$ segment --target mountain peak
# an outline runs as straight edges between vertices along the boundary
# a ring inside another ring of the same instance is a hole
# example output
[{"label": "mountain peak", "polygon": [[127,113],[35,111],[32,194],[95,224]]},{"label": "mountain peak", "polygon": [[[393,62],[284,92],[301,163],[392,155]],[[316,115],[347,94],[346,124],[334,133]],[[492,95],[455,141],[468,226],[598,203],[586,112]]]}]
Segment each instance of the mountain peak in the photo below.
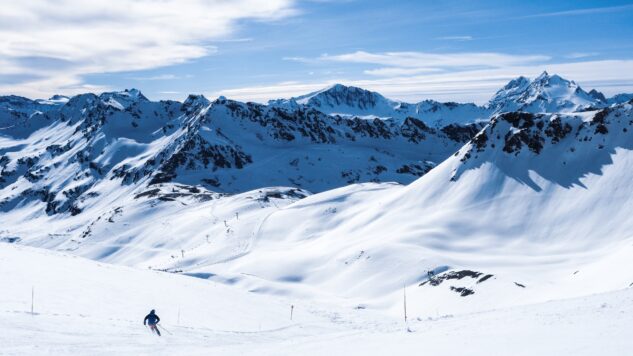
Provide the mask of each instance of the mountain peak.
[{"label": "mountain peak", "polygon": [[550,75],[547,71],[543,71],[541,74],[532,80],[521,77],[514,79],[495,94],[488,104],[495,112],[516,111],[545,112],[574,111],[597,104],[601,99],[586,92],[574,82],[561,77],[556,74]]},{"label": "mountain peak", "polygon": [[607,102],[607,99],[602,92],[595,90],[597,89],[592,89],[592,90],[588,92],[589,96],[590,96],[595,99],[602,102]]},{"label": "mountain peak", "polygon": [[352,115],[380,115],[381,112],[386,112],[392,110],[398,104],[375,92],[352,86],[348,86],[338,83],[313,93],[290,99],[299,104],[306,104],[328,114],[337,113],[348,113]]},{"label": "mountain peak", "polygon": [[[183,105],[188,107],[201,106],[207,106],[211,104],[211,100],[210,102],[204,95],[200,94],[190,94],[183,103]],[[222,100],[223,96],[217,99]]]},{"label": "mountain peak", "polygon": [[69,97],[67,96],[56,94],[54,95],[47,100],[54,101],[68,101],[69,99]]},{"label": "mountain peak", "polygon": [[136,103],[141,102],[147,102],[150,100],[142,94],[140,90],[132,88],[133,89],[126,89],[123,91],[110,92],[106,92],[102,93],[99,97],[102,101],[108,105],[122,109],[124,109]]}]

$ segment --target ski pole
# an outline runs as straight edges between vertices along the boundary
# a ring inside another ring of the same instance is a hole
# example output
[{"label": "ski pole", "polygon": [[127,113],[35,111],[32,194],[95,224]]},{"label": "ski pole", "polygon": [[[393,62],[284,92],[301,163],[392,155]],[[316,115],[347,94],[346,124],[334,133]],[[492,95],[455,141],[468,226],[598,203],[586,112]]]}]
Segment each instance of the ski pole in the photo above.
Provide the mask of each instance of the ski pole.
[{"label": "ski pole", "polygon": [[158,324],[156,325],[159,327],[170,335],[174,335],[172,333],[165,329],[162,325]]}]

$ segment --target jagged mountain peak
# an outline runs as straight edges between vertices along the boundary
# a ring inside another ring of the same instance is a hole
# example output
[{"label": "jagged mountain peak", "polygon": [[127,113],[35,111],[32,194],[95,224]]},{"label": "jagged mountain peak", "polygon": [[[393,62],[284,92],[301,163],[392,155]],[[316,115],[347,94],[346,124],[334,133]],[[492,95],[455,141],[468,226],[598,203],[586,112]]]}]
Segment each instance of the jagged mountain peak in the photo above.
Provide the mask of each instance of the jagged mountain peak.
[{"label": "jagged mountain peak", "polygon": [[556,74],[550,75],[546,70],[532,80],[522,77],[514,79],[496,93],[487,105],[495,112],[523,111],[532,112],[571,112],[576,111],[599,104],[600,99],[591,95],[583,90],[578,84],[573,81],[568,80]]},{"label": "jagged mountain peak", "polygon": [[[183,106],[190,107],[202,107],[207,106],[211,104],[211,101],[207,99],[204,95],[200,94],[190,94],[185,100],[183,103]],[[218,98],[216,101],[222,100],[222,98]]]},{"label": "jagged mountain peak", "polygon": [[507,90],[517,88],[522,88],[530,84],[530,80],[524,76],[520,76],[507,83],[500,91],[503,90]]},{"label": "jagged mountain peak", "polygon": [[550,75],[546,70],[537,77],[532,81],[531,85],[536,86],[544,86],[544,87],[557,85],[570,87],[578,85],[572,80],[568,80],[556,74]]},{"label": "jagged mountain peak", "polygon": [[119,108],[124,109],[136,103],[141,102],[146,102],[150,100],[142,94],[140,90],[132,88],[133,89],[125,89],[124,91],[110,92],[106,92],[102,93],[99,97],[105,103]]},{"label": "jagged mountain peak", "polygon": [[605,96],[602,92],[595,90],[597,89],[593,89],[587,93],[593,98],[601,102],[605,103],[607,102],[607,98]]}]

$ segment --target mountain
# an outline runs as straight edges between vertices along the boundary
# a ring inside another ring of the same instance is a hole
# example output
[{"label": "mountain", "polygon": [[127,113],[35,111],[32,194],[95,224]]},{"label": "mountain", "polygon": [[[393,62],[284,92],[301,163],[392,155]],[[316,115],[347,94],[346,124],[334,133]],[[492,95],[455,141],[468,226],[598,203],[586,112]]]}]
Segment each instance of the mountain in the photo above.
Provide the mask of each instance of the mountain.
[{"label": "mountain", "polygon": [[606,100],[610,104],[620,104],[629,102],[630,103],[633,98],[633,94],[618,94]]},{"label": "mountain", "polygon": [[470,103],[440,102],[427,100],[412,104],[388,99],[378,93],[355,87],[339,84],[305,95],[289,99],[271,100],[268,105],[285,108],[308,107],[330,115],[348,117],[392,119],[400,122],[410,117],[419,119],[429,126],[438,128],[451,124],[461,125],[485,121],[496,113],[518,111],[536,113],[574,112],[594,108],[602,108],[627,102],[633,98],[632,94],[620,94],[608,99],[600,92],[594,89],[588,92],[585,91],[573,81],[568,80],[556,75],[549,75],[546,71],[532,80],[524,77],[519,77],[510,81],[494,95],[486,105],[480,106]]},{"label": "mountain", "polygon": [[[303,102],[243,103],[223,98],[211,101],[195,94],[183,102],[149,100],[137,91],[79,95],[40,111],[35,102],[17,98],[5,99],[2,113],[11,113],[14,105],[27,115],[4,127],[0,136],[0,215],[5,222],[0,233],[1,241],[67,251],[104,262],[184,274],[240,287],[256,293],[303,297],[341,298],[394,315],[400,314],[403,284],[412,301],[411,313],[428,316],[428,304],[445,314],[480,311],[612,291],[630,286],[631,225],[628,214],[631,204],[633,105],[628,102],[597,107],[575,106],[584,94],[569,96],[573,83],[556,76],[544,75],[534,80],[518,79],[505,86],[506,105],[522,103],[521,111],[500,111],[482,123],[434,127],[417,118],[364,118],[325,113]],[[553,105],[560,105],[561,112],[542,112]]]},{"label": "mountain", "polygon": [[523,76],[513,80],[497,92],[489,102],[488,107],[497,113],[502,112],[520,111],[536,113],[567,112],[573,112],[592,107],[601,106],[605,104],[604,96],[596,91],[592,91],[592,94],[586,92],[573,81],[567,80],[557,75],[550,75],[545,71],[540,75],[531,81]]},{"label": "mountain", "polygon": [[633,170],[633,105],[621,104],[610,108],[569,114],[502,113],[494,116],[473,138],[435,168],[407,186],[385,183],[354,184],[315,194],[296,188],[262,188],[234,195],[216,193],[201,187],[173,183],[121,184],[115,179],[106,179],[77,201],[81,214],[42,214],[36,201],[22,202],[3,212],[3,217],[14,222],[3,230],[1,238],[24,244],[63,250],[104,262],[169,271],[228,284],[256,293],[320,299],[339,298],[393,315],[401,313],[403,284],[407,286],[410,315],[470,313],[626,289],[632,282],[628,269],[633,246],[628,207],[633,204],[630,183]]},{"label": "mountain", "polygon": [[351,86],[345,86],[341,84],[336,84],[328,88],[295,98],[274,100],[270,101],[269,105],[278,107],[295,108],[299,106],[305,106],[327,114],[351,118],[356,117],[368,119],[376,118],[391,119],[401,122],[409,118],[415,118],[424,122],[429,126],[437,128],[452,124],[463,125],[487,120],[490,113],[487,109],[471,103],[461,104],[452,102],[442,103],[431,100],[426,100],[416,104],[412,104],[388,99],[378,93]]},{"label": "mountain", "polygon": [[463,145],[482,128],[484,124],[454,125],[434,129],[414,117],[401,121],[344,117],[328,115],[307,106],[288,108],[241,102],[220,98],[212,102],[202,96],[191,95],[182,103],[171,101],[152,102],[136,89],[118,92],[78,95],[61,104],[45,104],[46,110],[40,110],[41,104],[21,98],[4,98],[7,106],[0,109],[6,116],[7,123],[0,129],[0,209],[5,211],[37,200],[47,214],[79,214],[94,201],[100,200],[104,193],[98,186],[115,182],[122,186],[144,187],[164,183],[175,183],[201,187],[223,193],[237,193],[270,186],[291,186],[318,192],[352,183],[390,181],[408,183],[424,174]]},{"label": "mountain", "polygon": [[[292,270],[294,283],[348,298],[361,296],[377,303],[391,301],[396,309],[403,282],[411,300],[424,300],[417,310],[421,313],[430,304],[446,313],[538,302],[561,297],[571,297],[626,288],[633,282],[630,274],[607,272],[614,270],[622,271],[632,264],[628,257],[633,251],[629,207],[633,202],[630,181],[633,177],[633,106],[627,104],[611,108],[570,115],[558,114],[504,113],[496,116],[472,141],[427,174],[408,186],[362,185],[351,186],[310,196],[270,214],[257,229],[257,243],[242,256],[220,266],[194,267],[193,271],[235,276],[238,284],[254,288],[296,288],[284,282]],[[430,284],[426,271],[442,276]],[[461,298],[471,298],[470,304],[464,305]],[[288,220],[302,223],[289,225]]]}]

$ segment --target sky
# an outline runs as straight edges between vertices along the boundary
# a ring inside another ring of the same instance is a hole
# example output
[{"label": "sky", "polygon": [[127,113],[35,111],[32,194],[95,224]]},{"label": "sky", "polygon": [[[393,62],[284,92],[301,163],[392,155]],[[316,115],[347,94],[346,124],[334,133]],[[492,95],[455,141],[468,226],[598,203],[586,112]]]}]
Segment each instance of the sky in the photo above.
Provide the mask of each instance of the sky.
[{"label": "sky", "polygon": [[137,88],[151,99],[184,100],[188,94],[203,94],[211,99],[223,95],[234,99],[264,102],[270,99],[298,96],[338,83],[375,90],[390,98],[414,102],[426,99],[449,101],[485,103],[500,87],[516,76],[534,77],[545,70],[575,81],[587,90],[595,88],[609,96],[622,92],[633,92],[633,1],[559,1],[370,0],[152,0],[0,0],[0,95],[16,94],[33,98],[46,98],[56,94],[70,95]]}]

